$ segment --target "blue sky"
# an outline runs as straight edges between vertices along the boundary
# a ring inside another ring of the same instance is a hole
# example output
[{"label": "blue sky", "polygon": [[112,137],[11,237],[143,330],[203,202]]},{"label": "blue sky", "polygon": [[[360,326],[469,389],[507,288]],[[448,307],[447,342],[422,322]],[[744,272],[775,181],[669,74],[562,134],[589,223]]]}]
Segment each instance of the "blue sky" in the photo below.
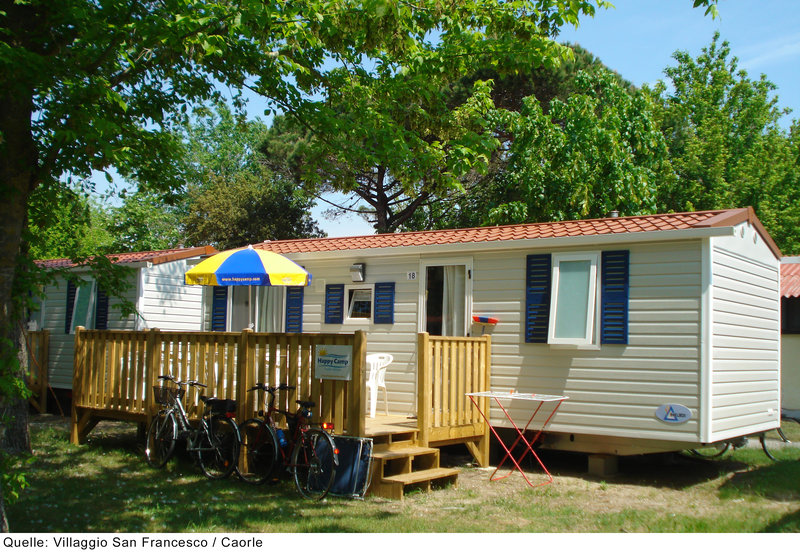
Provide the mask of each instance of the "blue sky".
[{"label": "blue sky", "polygon": [[[680,49],[695,57],[710,43],[715,31],[719,31],[722,39],[730,43],[732,54],[739,59],[739,68],[746,70],[751,78],[758,78],[763,72],[776,86],[780,106],[791,108],[793,113],[781,121],[787,128],[792,119],[800,119],[800,0],[720,0],[718,17],[714,19],[704,14],[704,9],[693,9],[691,0],[612,0],[614,8],[598,11],[594,18],[586,18],[577,29],[569,27],[563,29],[559,40],[578,43],[590,51],[608,66],[636,85],[653,84],[664,77],[664,68],[675,65],[672,54]],[[314,213],[322,228],[331,236],[348,236],[374,233],[373,229],[359,217],[354,216],[332,221],[322,218],[319,207]]]},{"label": "blue sky", "polygon": [[693,9],[691,0],[612,0],[615,8],[598,11],[594,18],[587,19],[576,29],[570,27],[563,30],[559,40],[579,43],[598,57],[604,63],[635,84],[653,83],[664,78],[663,69],[675,65],[672,55],[677,50],[687,51],[695,57],[710,43],[715,31],[719,31],[722,39],[730,43],[732,53],[739,61],[739,68],[747,71],[750,78],[758,78],[763,72],[778,88],[779,105],[793,109],[793,114],[782,121],[788,128],[791,118],[800,118],[800,4],[797,0],[720,0],[717,19],[704,15],[704,9]]}]

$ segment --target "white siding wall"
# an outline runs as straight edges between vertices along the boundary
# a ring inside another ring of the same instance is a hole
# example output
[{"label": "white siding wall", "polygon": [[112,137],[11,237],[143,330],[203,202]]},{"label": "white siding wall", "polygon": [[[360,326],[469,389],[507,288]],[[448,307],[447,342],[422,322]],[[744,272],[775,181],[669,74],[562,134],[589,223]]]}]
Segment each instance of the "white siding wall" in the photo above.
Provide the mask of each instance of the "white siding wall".
[{"label": "white siding wall", "polygon": [[[630,344],[585,347],[581,349],[524,343],[525,275],[526,254],[547,252],[523,250],[471,253],[473,268],[473,313],[498,317],[499,323],[492,331],[492,389],[517,390],[569,395],[550,428],[562,432],[669,440],[695,441],[698,434],[699,384],[699,337],[701,281],[701,241],[692,241],[605,247],[609,249],[631,249]],[[406,280],[407,271],[419,271],[420,262],[447,264],[447,256],[410,255],[364,259],[340,257],[334,261],[303,259],[301,263],[313,274],[313,284],[304,294],[304,332],[347,332],[362,328],[368,331],[368,351],[392,353],[396,358],[386,375],[392,413],[414,412],[417,319],[421,274],[416,282]],[[390,281],[396,282],[395,325],[325,325],[323,309],[325,284],[351,284],[348,268],[353,262],[366,262],[367,283]],[[658,405],[678,402],[692,409],[695,416],[689,423],[677,426],[664,424],[654,417]],[[512,414],[521,418],[528,404],[512,405]],[[498,409],[492,412],[493,423],[508,426]],[[472,334],[480,334],[481,328],[475,325]]]},{"label": "white siding wall", "polygon": [[751,227],[744,225],[737,228],[734,237],[716,238],[712,240],[713,262],[713,319],[711,393],[711,441],[737,436],[775,427],[779,420],[780,372],[780,330],[779,263],[770,253]]},{"label": "white siding wall", "polygon": [[[498,316],[500,321],[492,335],[492,388],[568,395],[549,429],[568,433],[673,440],[693,439],[698,431],[697,413],[698,401],[700,290],[700,242],[664,243],[607,248],[630,250],[629,345],[599,345],[580,348],[524,343],[524,303],[525,257],[530,251],[475,256],[474,313]],[[680,403],[692,409],[696,417],[686,425],[668,425],[657,420],[654,415],[658,406],[667,403]],[[511,413],[519,420],[530,406],[522,403]],[[502,413],[493,411],[493,422],[503,424]]]},{"label": "white siding wall", "polygon": [[[389,353],[395,358],[386,373],[386,379],[390,413],[415,413],[416,373],[417,308],[419,293],[419,280],[413,281],[406,280],[406,272],[419,270],[419,256],[414,256],[359,259],[350,258],[333,261],[304,261],[300,263],[313,274],[312,285],[304,291],[303,332],[353,332],[357,330],[368,330],[368,353]],[[325,284],[353,284],[349,272],[350,263],[366,262],[366,284],[380,282],[395,282],[394,325],[372,325],[360,323],[324,324]],[[379,392],[378,413],[383,411],[383,392]]]},{"label": "white siding wall", "polygon": [[[131,287],[125,294],[127,300],[136,305],[142,318],[133,315],[122,318],[116,298],[110,298],[109,329],[120,330],[133,330],[145,328],[159,328],[163,330],[201,330],[202,296],[202,287],[183,285],[183,276],[186,269],[186,261],[180,260],[136,269],[131,278]],[[63,279],[58,279],[57,283],[44,289],[43,312],[33,317],[40,321],[41,327],[50,329],[50,385],[54,388],[71,389],[74,357],[74,334],[65,334],[66,301],[67,285]]]},{"label": "white siding wall", "polygon": [[142,291],[139,308],[143,319],[139,323],[139,328],[158,328],[164,330],[177,330],[198,331],[202,330],[203,294],[203,286],[184,285],[184,273],[188,268],[185,260],[178,260],[142,268]]},{"label": "white siding wall", "polygon": [[[58,278],[56,284],[45,287],[43,293],[42,312],[38,314],[38,319],[41,323],[41,328],[50,329],[49,370],[49,383],[52,388],[72,389],[72,384],[74,353],[74,334],[65,334],[67,284],[64,279]],[[109,298],[109,329],[131,330],[135,328],[135,320],[133,316],[122,318],[120,312],[117,298]],[[125,293],[125,299],[135,303],[137,290],[135,283],[138,276],[132,276],[133,287]],[[133,275],[139,275],[137,270]]]}]

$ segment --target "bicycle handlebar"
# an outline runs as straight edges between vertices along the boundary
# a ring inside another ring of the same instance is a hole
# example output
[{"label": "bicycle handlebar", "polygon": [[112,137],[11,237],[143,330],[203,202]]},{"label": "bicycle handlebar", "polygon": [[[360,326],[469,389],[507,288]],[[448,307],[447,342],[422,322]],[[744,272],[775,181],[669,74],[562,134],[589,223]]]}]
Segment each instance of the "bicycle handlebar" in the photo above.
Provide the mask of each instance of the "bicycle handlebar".
[{"label": "bicycle handlebar", "polygon": [[273,394],[277,391],[290,390],[296,389],[296,386],[291,386],[287,384],[281,384],[277,386],[269,386],[266,384],[260,383],[256,384],[247,391],[249,392],[257,390],[262,390],[271,394]]},{"label": "bicycle handlebar", "polygon": [[176,379],[170,375],[161,375],[157,378],[161,380],[166,380],[174,382],[177,386],[183,386],[187,385],[206,388],[208,386],[195,380],[181,381]]}]

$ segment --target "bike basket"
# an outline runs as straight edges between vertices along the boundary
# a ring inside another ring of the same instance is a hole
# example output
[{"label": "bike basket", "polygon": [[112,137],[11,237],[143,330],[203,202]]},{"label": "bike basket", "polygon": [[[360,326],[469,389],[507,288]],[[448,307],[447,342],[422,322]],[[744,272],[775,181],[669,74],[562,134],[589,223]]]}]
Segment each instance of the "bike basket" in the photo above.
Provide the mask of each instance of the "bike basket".
[{"label": "bike basket", "polygon": [[235,413],[237,404],[236,400],[211,398],[206,402],[212,414],[220,414]]},{"label": "bike basket", "polygon": [[184,390],[179,388],[171,387],[154,386],[153,389],[155,402],[166,406],[170,406],[179,398],[183,397]]}]

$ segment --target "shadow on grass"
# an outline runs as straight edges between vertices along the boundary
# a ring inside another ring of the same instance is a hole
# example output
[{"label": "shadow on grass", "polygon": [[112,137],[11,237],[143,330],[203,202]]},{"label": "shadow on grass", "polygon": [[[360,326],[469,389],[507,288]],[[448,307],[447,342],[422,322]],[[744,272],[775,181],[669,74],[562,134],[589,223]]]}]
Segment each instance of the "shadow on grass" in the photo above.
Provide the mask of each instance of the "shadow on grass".
[{"label": "shadow on grass", "polygon": [[[30,485],[16,502],[7,508],[12,532],[180,532],[184,531],[303,532],[366,532],[383,527],[393,516],[390,509],[364,507],[362,502],[332,497],[321,502],[310,501],[299,496],[287,474],[275,483],[255,487],[233,478],[213,481],[205,478],[191,456],[179,444],[175,456],[163,469],[154,469],[146,464],[135,424],[128,430],[105,432],[101,429],[90,435],[85,445],[73,446],[68,441],[68,432],[62,428],[31,428],[37,460],[25,470]],[[353,508],[358,510],[357,517],[352,514]]]},{"label": "shadow on grass", "polygon": [[720,496],[724,498],[730,497],[753,496],[764,497],[780,501],[795,501],[800,500],[800,463],[796,460],[784,460],[761,466],[745,471],[735,473],[731,478],[720,487]]},{"label": "shadow on grass", "polygon": [[781,532],[796,533],[800,532],[800,510],[790,513],[786,515],[774,523],[767,526],[762,530],[763,532],[774,533]]}]

